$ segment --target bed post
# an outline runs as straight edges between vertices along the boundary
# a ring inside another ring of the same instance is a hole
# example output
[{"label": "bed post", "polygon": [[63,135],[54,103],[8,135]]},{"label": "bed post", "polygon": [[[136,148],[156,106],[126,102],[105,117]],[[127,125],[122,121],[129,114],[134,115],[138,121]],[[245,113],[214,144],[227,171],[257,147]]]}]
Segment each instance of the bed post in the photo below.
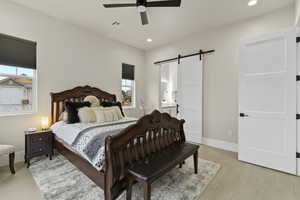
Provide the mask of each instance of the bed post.
[{"label": "bed post", "polygon": [[105,200],[113,200],[112,188],[113,186],[113,175],[112,158],[111,151],[110,149],[112,137],[111,136],[107,136],[105,140],[105,151],[106,163],[105,183],[105,191],[104,189],[105,195]]}]

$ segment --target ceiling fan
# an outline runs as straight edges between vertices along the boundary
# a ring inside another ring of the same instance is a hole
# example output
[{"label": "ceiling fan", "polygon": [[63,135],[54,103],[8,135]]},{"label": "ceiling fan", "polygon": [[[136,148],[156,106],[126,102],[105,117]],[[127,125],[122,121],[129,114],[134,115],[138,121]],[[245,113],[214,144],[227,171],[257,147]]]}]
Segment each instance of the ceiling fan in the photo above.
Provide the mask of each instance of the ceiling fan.
[{"label": "ceiling fan", "polygon": [[147,14],[147,7],[180,7],[181,3],[181,0],[174,0],[156,1],[138,0],[137,1],[136,3],[112,4],[104,4],[102,5],[106,8],[111,8],[130,7],[137,7],[138,11],[140,14],[142,22],[142,25],[146,25],[150,23],[149,22]]}]

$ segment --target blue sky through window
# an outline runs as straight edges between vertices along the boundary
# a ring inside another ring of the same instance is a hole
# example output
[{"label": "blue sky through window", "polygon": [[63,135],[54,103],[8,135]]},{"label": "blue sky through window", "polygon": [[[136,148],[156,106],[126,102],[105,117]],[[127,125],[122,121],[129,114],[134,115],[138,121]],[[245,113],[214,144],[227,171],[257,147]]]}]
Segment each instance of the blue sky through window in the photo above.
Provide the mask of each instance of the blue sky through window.
[{"label": "blue sky through window", "polygon": [[1,65],[0,66],[0,73],[5,74],[17,75],[16,74],[16,67]]},{"label": "blue sky through window", "polygon": [[29,69],[25,68],[17,67],[10,66],[0,65],[0,74],[16,75],[20,76],[20,75],[24,76],[24,75],[29,77],[33,77],[34,74],[34,70],[33,69]]}]

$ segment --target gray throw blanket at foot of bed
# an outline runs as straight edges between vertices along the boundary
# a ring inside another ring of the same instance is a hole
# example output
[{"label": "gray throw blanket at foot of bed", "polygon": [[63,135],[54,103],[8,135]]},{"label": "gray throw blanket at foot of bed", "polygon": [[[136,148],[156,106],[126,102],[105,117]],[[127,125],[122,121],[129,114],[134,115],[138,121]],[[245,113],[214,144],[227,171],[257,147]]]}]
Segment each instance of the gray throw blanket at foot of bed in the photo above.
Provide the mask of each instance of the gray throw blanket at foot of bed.
[{"label": "gray throw blanket at foot of bed", "polygon": [[76,138],[72,144],[72,148],[74,148],[77,152],[91,163],[97,170],[102,171],[100,170],[105,170],[105,138],[110,135],[114,135],[120,133],[120,131],[133,124],[137,122],[135,121],[127,121],[111,125],[101,125],[87,128],[83,130],[78,134]]}]

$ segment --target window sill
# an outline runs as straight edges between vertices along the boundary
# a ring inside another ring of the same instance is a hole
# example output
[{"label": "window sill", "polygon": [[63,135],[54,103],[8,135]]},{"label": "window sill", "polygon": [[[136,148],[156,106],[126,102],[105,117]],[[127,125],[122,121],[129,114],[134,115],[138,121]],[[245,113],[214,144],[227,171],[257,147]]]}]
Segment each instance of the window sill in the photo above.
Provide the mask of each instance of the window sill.
[{"label": "window sill", "polygon": [[122,107],[124,110],[135,109],[137,107],[135,106],[126,106]]},{"label": "window sill", "polygon": [[163,103],[162,105],[161,103],[161,108],[173,108],[177,106],[176,104],[172,103]]},{"label": "window sill", "polygon": [[33,115],[37,113],[35,112],[30,112],[26,113],[18,113],[6,114],[2,113],[4,114],[0,114],[0,117],[7,117],[22,116]]}]

